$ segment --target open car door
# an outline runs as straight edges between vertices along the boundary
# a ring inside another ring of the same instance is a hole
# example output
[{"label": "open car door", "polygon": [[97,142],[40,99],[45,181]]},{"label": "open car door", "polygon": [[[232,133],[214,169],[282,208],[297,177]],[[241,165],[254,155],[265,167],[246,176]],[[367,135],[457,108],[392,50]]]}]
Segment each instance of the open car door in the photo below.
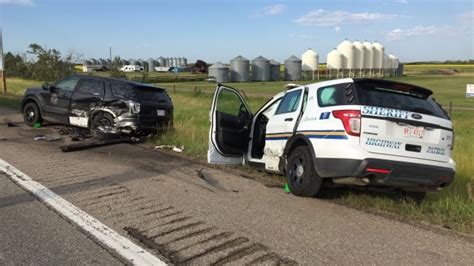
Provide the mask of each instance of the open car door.
[{"label": "open car door", "polygon": [[225,164],[229,165],[236,164],[241,164],[243,161],[243,156],[247,153],[249,138],[250,127],[252,119],[252,115],[246,102],[237,90],[218,84],[214,95],[210,113],[210,127],[208,156],[208,163],[217,164]]}]

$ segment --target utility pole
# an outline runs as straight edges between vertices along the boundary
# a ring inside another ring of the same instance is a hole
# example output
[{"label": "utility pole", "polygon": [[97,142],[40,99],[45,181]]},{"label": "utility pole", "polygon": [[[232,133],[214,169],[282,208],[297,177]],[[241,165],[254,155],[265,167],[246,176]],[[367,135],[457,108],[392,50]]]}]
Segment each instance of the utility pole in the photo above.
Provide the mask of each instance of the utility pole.
[{"label": "utility pole", "polygon": [[2,88],[3,94],[7,94],[6,78],[4,68],[4,64],[3,49],[2,30],[0,27],[0,88],[1,90]]},{"label": "utility pole", "polygon": [[112,61],[112,48],[110,44],[109,49],[109,56],[111,63]]}]

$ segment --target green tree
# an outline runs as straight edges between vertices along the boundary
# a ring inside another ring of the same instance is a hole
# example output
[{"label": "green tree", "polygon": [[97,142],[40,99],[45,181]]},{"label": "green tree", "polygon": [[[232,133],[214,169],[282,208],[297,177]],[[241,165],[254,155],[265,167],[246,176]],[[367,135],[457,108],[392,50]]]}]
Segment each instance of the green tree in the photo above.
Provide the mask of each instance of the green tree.
[{"label": "green tree", "polygon": [[35,43],[30,44],[28,53],[32,54],[36,56],[36,60],[31,65],[31,78],[37,80],[51,81],[55,81],[69,75],[73,73],[73,66],[70,55],[63,59],[61,58],[61,54],[58,50],[54,49],[45,49],[39,45]]}]

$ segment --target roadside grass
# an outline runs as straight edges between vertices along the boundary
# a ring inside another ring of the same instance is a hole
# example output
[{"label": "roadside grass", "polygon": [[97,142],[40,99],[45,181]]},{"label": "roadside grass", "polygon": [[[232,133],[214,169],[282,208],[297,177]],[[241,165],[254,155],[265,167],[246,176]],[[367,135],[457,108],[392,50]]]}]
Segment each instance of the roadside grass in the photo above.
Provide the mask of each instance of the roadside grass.
[{"label": "roadside grass", "polygon": [[474,73],[474,64],[404,64],[404,73],[407,75],[427,75],[439,74],[444,75],[464,73]]},{"label": "roadside grass", "polygon": [[37,87],[41,87],[42,83],[43,82],[38,81],[21,79],[17,78],[7,78],[7,85],[8,93],[14,95],[23,95],[24,92],[26,88]]}]

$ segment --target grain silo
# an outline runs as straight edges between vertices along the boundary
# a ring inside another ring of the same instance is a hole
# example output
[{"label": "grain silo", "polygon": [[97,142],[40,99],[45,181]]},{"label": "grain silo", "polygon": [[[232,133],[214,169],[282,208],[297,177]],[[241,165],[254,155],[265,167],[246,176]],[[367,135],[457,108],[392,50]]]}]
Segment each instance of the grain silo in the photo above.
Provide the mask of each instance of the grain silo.
[{"label": "grain silo", "polygon": [[[352,75],[355,68],[355,48],[353,44],[349,41],[347,40],[342,41],[337,47],[337,50],[343,55],[345,64],[344,63],[343,69],[347,69],[348,75],[350,76]],[[343,74],[344,76],[344,71]]]},{"label": "grain silo", "polygon": [[148,70],[149,72],[153,72],[155,71],[154,67],[155,69],[156,62],[153,58],[149,58],[148,61]]},{"label": "grain silo", "polygon": [[280,80],[280,69],[281,63],[274,60],[270,60],[270,80],[272,81],[276,81]]},{"label": "grain silo", "polygon": [[389,76],[391,67],[391,61],[388,55],[384,53],[383,56],[383,68],[382,66],[383,72],[382,76]]},{"label": "grain silo", "polygon": [[213,77],[217,80],[215,81],[220,83],[223,82],[228,82],[229,80],[229,68],[225,65],[220,62],[216,62],[216,63],[209,67],[209,77]]},{"label": "grain silo", "polygon": [[286,81],[287,80],[292,81],[301,80],[302,62],[303,61],[294,55],[285,60],[285,71],[284,76]]},{"label": "grain silo", "polygon": [[92,65],[97,65],[98,64],[98,60],[97,60],[93,58],[91,58],[90,61]]},{"label": "grain silo", "polygon": [[186,67],[188,63],[187,60],[187,58],[183,57],[183,66],[185,66]]},{"label": "grain silo", "polygon": [[252,60],[251,65],[251,71],[252,81],[269,81],[270,79],[270,61],[264,57],[260,56]]},{"label": "grain silo", "polygon": [[397,57],[391,54],[388,56],[390,61],[391,61],[391,69],[392,75],[396,76],[397,75],[397,71],[399,66],[399,61]]},{"label": "grain silo", "polygon": [[374,48],[372,44],[367,41],[366,40],[363,44],[366,49],[363,63],[365,71],[363,72],[367,72],[369,77],[371,77],[373,76],[373,72],[374,54]]},{"label": "grain silo", "polygon": [[373,45],[374,49],[373,62],[373,68],[376,73],[377,71],[380,77],[382,74],[383,63],[384,47],[383,45],[377,42],[374,42]]},{"label": "grain silo", "polygon": [[333,49],[332,51],[327,54],[327,66],[326,66],[328,73],[329,79],[330,77],[331,79],[332,73],[336,73],[336,78],[338,78],[340,73],[343,68],[344,70],[344,57],[337,49]]},{"label": "grain silo", "polygon": [[171,67],[171,59],[169,58],[165,58],[165,67]]},{"label": "grain silo", "polygon": [[[307,51],[302,54],[302,69],[305,75],[305,78],[310,78],[314,81],[314,77],[315,71],[318,71],[319,65],[319,56],[316,52],[311,49],[308,49]],[[317,75],[318,79],[319,79],[319,74]]]},{"label": "grain silo", "polygon": [[161,55],[157,60],[158,64],[160,67],[164,67],[166,66],[166,62],[165,57],[164,59]]},{"label": "grain silo", "polygon": [[353,44],[355,49],[355,69],[359,74],[359,76],[363,76],[364,62],[366,49],[364,45],[360,42],[359,41],[355,41]]},{"label": "grain silo", "polygon": [[232,82],[244,82],[248,81],[249,77],[249,60],[244,57],[240,55],[230,60],[230,77]]},{"label": "grain silo", "polygon": [[130,65],[137,65],[137,60],[133,59],[129,59],[128,62],[129,60]]}]

